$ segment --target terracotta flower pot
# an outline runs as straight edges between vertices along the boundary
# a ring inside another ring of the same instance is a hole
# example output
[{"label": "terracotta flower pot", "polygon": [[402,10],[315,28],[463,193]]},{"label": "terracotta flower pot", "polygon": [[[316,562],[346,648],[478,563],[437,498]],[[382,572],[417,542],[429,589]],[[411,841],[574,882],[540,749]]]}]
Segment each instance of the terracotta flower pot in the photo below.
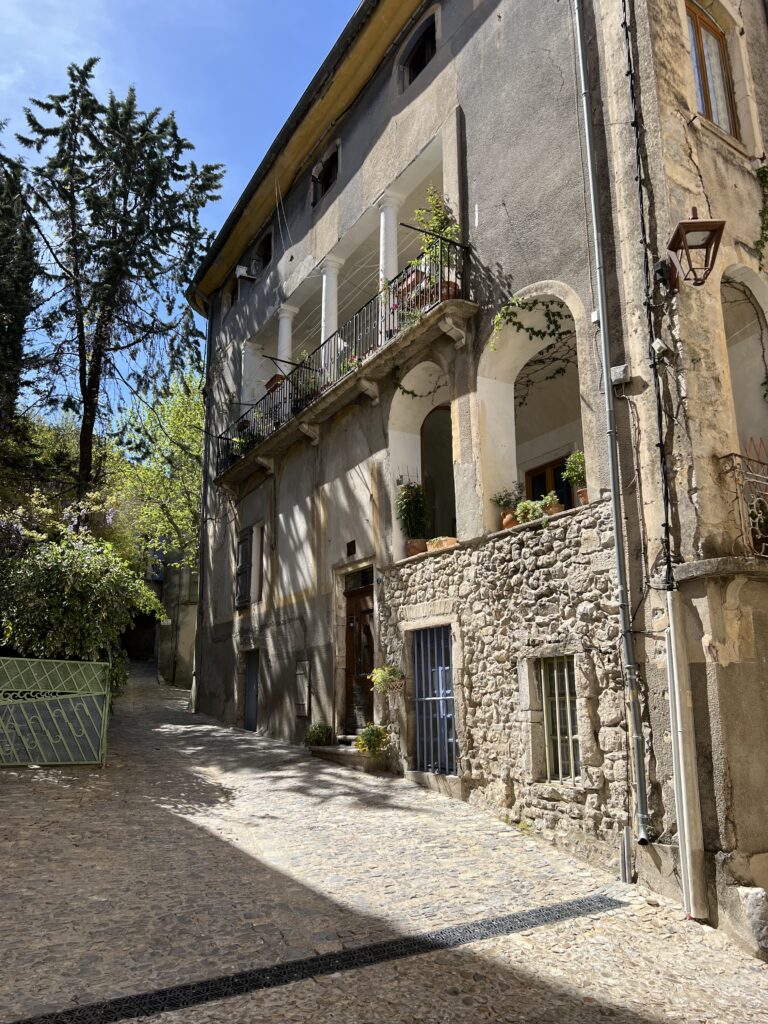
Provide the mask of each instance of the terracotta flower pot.
[{"label": "terracotta flower pot", "polygon": [[441,290],[441,300],[445,301],[447,300],[459,298],[460,294],[460,290],[458,282],[452,280],[442,281]]},{"label": "terracotta flower pot", "polygon": [[427,544],[425,539],[409,539],[406,543],[407,556],[410,557],[427,551]]},{"label": "terracotta flower pot", "polygon": [[545,515],[550,516],[557,514],[561,512],[565,511],[565,507],[562,503],[558,502],[548,506],[545,510]]},{"label": "terracotta flower pot", "polygon": [[576,490],[576,494],[579,501],[582,506],[589,504],[588,490],[585,486]]},{"label": "terracotta flower pot", "polygon": [[436,551],[454,547],[458,542],[457,538],[451,537],[444,537],[433,540],[426,541],[428,551]]},{"label": "terracotta flower pot", "polygon": [[509,529],[518,525],[518,521],[516,517],[514,509],[501,509],[501,529]]}]

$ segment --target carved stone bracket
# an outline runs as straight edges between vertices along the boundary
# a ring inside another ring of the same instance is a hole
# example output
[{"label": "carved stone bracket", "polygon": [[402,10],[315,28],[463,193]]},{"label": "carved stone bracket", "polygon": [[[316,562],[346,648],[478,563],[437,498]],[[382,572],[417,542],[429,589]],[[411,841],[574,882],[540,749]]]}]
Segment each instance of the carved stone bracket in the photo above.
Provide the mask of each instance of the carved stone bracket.
[{"label": "carved stone bracket", "polygon": [[361,391],[371,399],[371,405],[379,405],[380,397],[379,387],[377,383],[367,378],[361,378],[359,384]]},{"label": "carved stone bracket", "polygon": [[465,328],[455,323],[452,317],[447,316],[438,321],[438,325],[442,331],[454,340],[456,350],[462,348],[466,343],[467,332]]},{"label": "carved stone bracket", "polygon": [[298,424],[299,430],[310,439],[312,445],[316,447],[319,443],[320,437],[320,429],[318,425],[309,423],[304,421],[299,421]]}]

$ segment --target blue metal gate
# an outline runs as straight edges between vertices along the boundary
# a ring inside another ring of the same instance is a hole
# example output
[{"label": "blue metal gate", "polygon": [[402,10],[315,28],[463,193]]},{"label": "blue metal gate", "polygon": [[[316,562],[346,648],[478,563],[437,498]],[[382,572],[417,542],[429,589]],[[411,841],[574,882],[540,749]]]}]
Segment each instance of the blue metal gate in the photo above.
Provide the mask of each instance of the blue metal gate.
[{"label": "blue metal gate", "polygon": [[414,631],[412,639],[415,690],[417,771],[449,775],[456,775],[459,746],[456,727],[453,690],[450,625]]},{"label": "blue metal gate", "polygon": [[105,760],[109,706],[109,667],[108,663],[8,658],[0,658],[0,766],[71,764],[103,764]]}]

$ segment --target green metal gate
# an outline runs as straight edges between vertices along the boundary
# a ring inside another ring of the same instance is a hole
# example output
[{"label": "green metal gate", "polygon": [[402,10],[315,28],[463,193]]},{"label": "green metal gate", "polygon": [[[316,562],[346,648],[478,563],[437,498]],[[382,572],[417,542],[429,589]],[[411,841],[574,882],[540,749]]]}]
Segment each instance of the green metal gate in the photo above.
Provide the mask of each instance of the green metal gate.
[{"label": "green metal gate", "polygon": [[0,658],[0,766],[84,764],[103,764],[105,759],[109,704],[109,667],[108,663],[8,658]]}]

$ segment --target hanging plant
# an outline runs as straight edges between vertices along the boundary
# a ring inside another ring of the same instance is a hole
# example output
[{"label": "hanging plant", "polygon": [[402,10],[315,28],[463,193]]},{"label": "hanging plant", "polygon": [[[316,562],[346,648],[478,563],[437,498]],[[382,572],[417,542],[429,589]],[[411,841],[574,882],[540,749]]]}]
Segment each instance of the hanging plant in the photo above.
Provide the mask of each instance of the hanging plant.
[{"label": "hanging plant", "polygon": [[[518,375],[515,382],[515,406],[520,409],[527,404],[531,391],[535,386],[565,375],[569,368],[577,364],[576,341],[570,314],[565,305],[558,300],[551,299],[523,298],[514,296],[503,305],[494,318],[494,325],[490,343],[490,351],[496,351],[496,337],[506,325],[532,339],[551,342],[528,361]],[[542,313],[544,324],[540,327],[533,326],[523,315],[538,312]]]}]

